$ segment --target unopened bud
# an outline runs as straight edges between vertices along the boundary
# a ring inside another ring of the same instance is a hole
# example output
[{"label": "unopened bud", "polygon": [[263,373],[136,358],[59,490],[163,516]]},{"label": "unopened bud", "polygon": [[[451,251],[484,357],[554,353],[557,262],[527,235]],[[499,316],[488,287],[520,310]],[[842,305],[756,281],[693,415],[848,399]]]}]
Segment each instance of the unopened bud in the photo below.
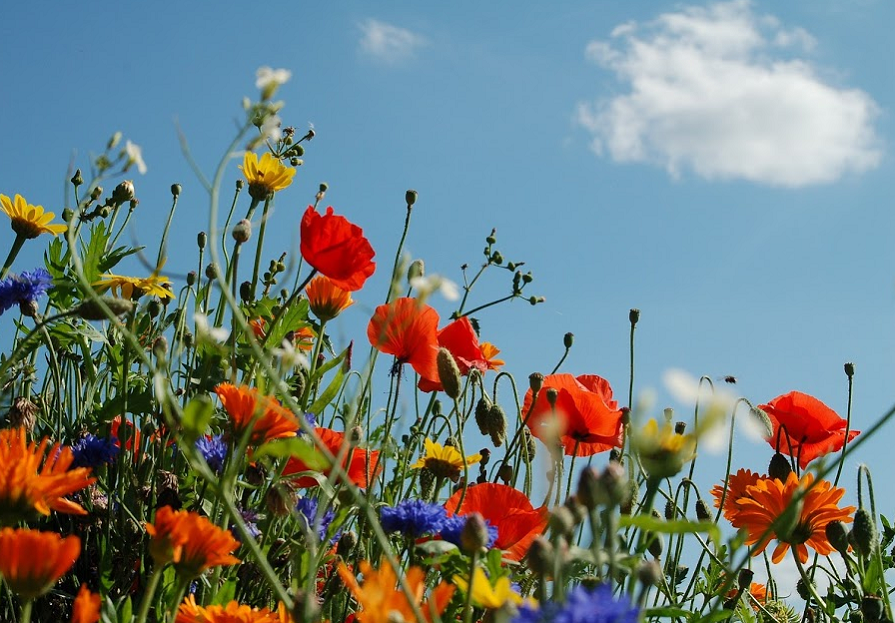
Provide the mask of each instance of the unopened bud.
[{"label": "unopened bud", "polygon": [[157,358],[162,359],[165,357],[168,350],[168,342],[167,338],[163,334],[155,339],[153,343],[152,348],[153,353]]},{"label": "unopened bud", "polygon": [[666,501],[664,512],[665,519],[670,521],[674,519],[676,515],[676,505],[674,501],[670,499]]},{"label": "unopened bud", "polygon": [[844,365],[844,370],[846,375],[850,380],[854,376],[855,370],[855,364],[852,362],[846,362]]},{"label": "unopened bud", "polygon": [[655,533],[651,535],[651,539],[648,545],[648,551],[656,558],[660,558],[663,552],[664,548],[664,539],[661,533]]},{"label": "unopened bud", "polygon": [[481,514],[474,512],[468,516],[464,525],[460,533],[460,547],[463,552],[470,554],[478,551],[487,546],[489,536],[486,523]]},{"label": "unopened bud", "polygon": [[[101,308],[99,303],[91,298],[80,303],[73,311],[80,318],[91,321],[99,321],[108,319],[107,313]],[[133,310],[134,305],[131,301],[123,299],[111,297],[99,297],[102,301],[109,309],[114,316],[120,316],[129,313]]]},{"label": "unopened bud", "polygon": [[216,278],[217,271],[214,263],[211,263],[206,266],[205,273],[206,278],[212,280]]},{"label": "unopened bud", "polygon": [[650,561],[645,561],[638,566],[637,571],[637,579],[646,587],[654,586],[658,584],[662,581],[662,567],[657,561],[654,560]]},{"label": "unopened bud", "polygon": [[73,176],[70,180],[73,185],[77,187],[83,184],[83,179],[81,170],[78,168]]},{"label": "unopened bud", "polygon": [[746,568],[742,568],[738,573],[737,580],[737,586],[739,590],[749,590],[752,581],[755,573],[751,570]]},{"label": "unopened bud", "polygon": [[347,558],[354,549],[358,541],[357,536],[352,532],[343,532],[338,541],[337,548],[337,554],[343,558]]},{"label": "unopened bud", "polygon": [[531,544],[527,553],[528,566],[537,574],[542,575],[553,572],[555,552],[551,543],[543,536],[537,536]]},{"label": "unopened bud", "polygon": [[276,516],[281,517],[289,514],[297,502],[296,495],[292,488],[283,484],[279,484],[269,488],[265,497],[265,503],[267,508],[270,513]]},{"label": "unopened bud", "polygon": [[575,528],[575,518],[571,511],[566,506],[557,506],[550,511],[548,524],[553,533],[570,538]]},{"label": "unopened bud", "polygon": [[698,520],[703,521],[707,521],[711,519],[711,514],[708,505],[701,498],[696,501],[695,508],[696,515]]},{"label": "unopened bud", "polygon": [[828,541],[839,553],[844,555],[848,552],[849,546],[848,531],[842,521],[835,520],[828,523],[825,528],[825,534]]},{"label": "unopened bud", "polygon": [[252,285],[250,281],[245,281],[240,284],[239,290],[240,298],[245,302],[250,302],[253,298]]},{"label": "unopened bud", "polygon": [[574,333],[568,332],[564,334],[563,342],[566,349],[570,349],[573,345],[574,341]]},{"label": "unopened bud", "polygon": [[632,308],[629,312],[629,320],[631,325],[634,326],[639,322],[640,316],[640,310],[636,308]]},{"label": "unopened bud", "polygon": [[508,463],[503,463],[498,471],[498,476],[504,483],[508,484],[512,481],[514,473],[513,467]]},{"label": "unopened bud", "polygon": [[458,366],[451,352],[443,347],[438,350],[436,361],[439,379],[444,390],[447,395],[454,400],[458,399],[461,392],[461,374]]},{"label": "unopened bud", "polygon": [[773,455],[768,468],[768,473],[771,478],[775,478],[781,482],[785,483],[787,480],[792,470],[789,460],[781,453],[778,452]]},{"label": "unopened bud", "polygon": [[586,467],[581,473],[579,477],[577,492],[577,496],[580,502],[589,510],[594,510],[607,499],[603,492],[598,471],[593,467]]},{"label": "unopened bud", "polygon": [[878,540],[876,525],[870,511],[863,507],[855,511],[854,521],[852,529],[854,540],[855,549],[860,556],[867,557],[872,553],[877,544]]},{"label": "unopened bud", "polygon": [[118,184],[114,190],[112,196],[113,200],[116,204],[121,205],[130,201],[135,198],[135,190],[133,182],[130,180],[125,180]]},{"label": "unopened bud", "polygon": [[182,191],[182,186],[176,183],[171,185],[171,192],[174,197],[179,197]]},{"label": "unopened bud", "polygon": [[232,237],[238,244],[242,244],[248,241],[251,237],[252,229],[251,222],[246,219],[241,219],[234,227],[232,231]]},{"label": "unopened bud", "polygon": [[530,388],[534,394],[538,393],[541,389],[543,385],[545,379],[544,375],[538,372],[536,372],[529,375],[529,382]]},{"label": "unopened bud", "polygon": [[475,421],[482,435],[488,435],[488,414],[491,404],[487,397],[483,396],[477,402],[474,412]]},{"label": "unopened bud", "polygon": [[405,200],[408,207],[413,206],[416,202],[418,195],[417,191],[411,189],[406,191],[405,196]]},{"label": "unopened bud", "polygon": [[355,426],[351,428],[349,437],[352,445],[357,445],[363,440],[364,436],[364,429],[360,426]]},{"label": "unopened bud", "polygon": [[527,426],[522,429],[522,433],[525,445],[523,447],[526,453],[526,459],[529,461],[533,460],[536,454],[536,444],[533,435]]},{"label": "unopened bud", "polygon": [[197,275],[196,271],[191,271],[187,273],[186,278],[186,282],[188,286],[194,286],[197,280]]},{"label": "unopened bud", "polygon": [[71,222],[76,212],[72,209],[67,207],[62,210],[61,218],[64,222],[69,223]]},{"label": "unopened bud", "polygon": [[207,244],[207,233],[203,231],[198,233],[197,238],[197,243],[200,250],[204,250]]},{"label": "unopened bud", "polygon": [[244,188],[245,182],[243,179],[237,179],[235,184],[236,188],[237,191],[241,191]]},{"label": "unopened bud", "polygon": [[93,201],[97,201],[101,196],[103,192],[103,188],[101,186],[97,186],[92,190],[91,194],[91,198]]},{"label": "unopened bud", "polygon": [[19,308],[20,312],[23,316],[32,318],[36,316],[39,312],[39,307],[37,301],[32,299],[27,299],[19,301]]},{"label": "unopened bud", "polygon": [[411,282],[413,279],[425,276],[425,265],[423,259],[416,259],[409,265],[407,274],[408,282]]}]

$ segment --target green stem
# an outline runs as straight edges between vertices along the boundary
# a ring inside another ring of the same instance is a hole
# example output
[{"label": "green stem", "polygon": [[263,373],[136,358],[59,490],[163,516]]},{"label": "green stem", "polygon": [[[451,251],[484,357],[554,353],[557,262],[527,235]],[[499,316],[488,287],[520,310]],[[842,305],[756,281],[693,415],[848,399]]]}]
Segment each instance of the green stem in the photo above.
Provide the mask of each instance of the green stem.
[{"label": "green stem", "polygon": [[154,570],[147,584],[136,619],[136,623],[145,623],[148,614],[159,582],[162,576],[165,567],[159,564]]},{"label": "green stem", "polygon": [[479,553],[476,549],[471,555],[469,575],[468,584],[464,602],[463,619],[463,623],[471,623],[472,613],[472,600],[475,572]]},{"label": "green stem", "polygon": [[169,231],[177,205],[178,199],[178,195],[173,196],[172,206],[169,213],[163,233],[156,262],[156,267],[162,266],[163,261],[165,258],[166,243]]},{"label": "green stem", "polygon": [[4,279],[7,275],[15,259],[27,238],[21,234],[17,234],[16,237],[4,263],[3,267],[0,271],[0,279]]},{"label": "green stem", "polygon": [[30,623],[33,603],[33,600],[29,599],[24,602],[22,606],[20,617],[20,623]]},{"label": "green stem", "polygon": [[273,194],[269,194],[265,201],[262,213],[261,225],[260,225],[256,250],[251,286],[251,294],[254,299],[257,284],[261,258],[263,250],[263,244],[269,212]]}]

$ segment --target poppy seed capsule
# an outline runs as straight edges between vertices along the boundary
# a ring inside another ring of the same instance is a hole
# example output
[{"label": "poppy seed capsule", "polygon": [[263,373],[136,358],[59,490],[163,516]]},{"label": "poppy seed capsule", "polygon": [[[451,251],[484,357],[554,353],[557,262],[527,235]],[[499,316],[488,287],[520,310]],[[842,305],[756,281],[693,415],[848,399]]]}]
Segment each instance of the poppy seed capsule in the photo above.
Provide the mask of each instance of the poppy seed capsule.
[{"label": "poppy seed capsule", "polygon": [[876,526],[870,511],[862,507],[855,512],[854,521],[852,529],[856,551],[865,558],[873,552],[878,540]]},{"label": "poppy seed capsule", "polygon": [[632,326],[636,325],[639,321],[640,317],[640,310],[636,308],[632,308],[629,312],[629,321]]},{"label": "poppy seed capsule", "polygon": [[439,348],[436,360],[439,379],[445,392],[451,399],[456,400],[459,398],[461,391],[461,374],[458,366],[452,354],[447,348]]},{"label": "poppy seed capsule", "polygon": [[196,271],[190,271],[186,276],[186,282],[188,286],[192,286],[195,285],[197,279],[197,275]]},{"label": "poppy seed capsule", "polygon": [[211,279],[215,279],[217,273],[216,268],[214,262],[206,266],[205,273],[206,278]]},{"label": "poppy seed capsule", "polygon": [[171,192],[174,197],[179,197],[182,191],[182,186],[176,183],[171,185]]},{"label": "poppy seed capsule", "polygon": [[534,540],[529,548],[527,555],[528,565],[535,573],[542,575],[553,572],[554,560],[556,553],[551,543],[543,536],[538,536]]},{"label": "poppy seed capsule", "polygon": [[474,413],[476,423],[482,435],[486,435],[489,433],[488,422],[488,414],[490,407],[490,401],[484,396],[479,399],[476,405]]},{"label": "poppy seed capsule", "polygon": [[251,238],[252,230],[251,222],[246,219],[241,219],[234,227],[232,231],[232,237],[238,244],[242,244],[246,242]]},{"label": "poppy seed capsule", "polygon": [[497,475],[504,483],[509,484],[513,478],[514,472],[513,466],[508,463],[503,463],[499,469]]},{"label": "poppy seed capsule", "polygon": [[542,389],[545,378],[543,374],[538,372],[536,372],[529,375],[529,382],[530,388],[535,395]]},{"label": "poppy seed capsule", "polygon": [[558,390],[552,387],[548,387],[546,391],[546,397],[549,404],[551,408],[555,408],[558,396]]},{"label": "poppy seed capsule", "polygon": [[460,533],[460,547],[463,552],[470,554],[478,551],[487,546],[489,536],[486,523],[481,514],[475,512],[468,515],[465,523]]},{"label": "poppy seed capsule", "polygon": [[840,554],[844,555],[848,552],[849,544],[848,531],[842,521],[835,520],[828,523],[825,528],[825,534],[827,539],[830,543]]},{"label": "poppy seed capsule", "polygon": [[846,375],[850,380],[854,376],[855,370],[855,364],[852,362],[846,362],[844,365],[844,370]]},{"label": "poppy seed capsule", "polygon": [[406,191],[405,196],[405,200],[408,207],[413,206],[416,202],[418,195],[417,191],[411,189]]},{"label": "poppy seed capsule", "polygon": [[338,540],[337,549],[337,554],[344,558],[348,557],[357,545],[357,536],[352,532],[348,531],[343,533]]},{"label": "poppy seed capsule", "polygon": [[487,427],[486,432],[490,435],[492,442],[495,446],[500,447],[506,438],[507,424],[505,412],[499,404],[493,403],[488,410],[486,423]]}]

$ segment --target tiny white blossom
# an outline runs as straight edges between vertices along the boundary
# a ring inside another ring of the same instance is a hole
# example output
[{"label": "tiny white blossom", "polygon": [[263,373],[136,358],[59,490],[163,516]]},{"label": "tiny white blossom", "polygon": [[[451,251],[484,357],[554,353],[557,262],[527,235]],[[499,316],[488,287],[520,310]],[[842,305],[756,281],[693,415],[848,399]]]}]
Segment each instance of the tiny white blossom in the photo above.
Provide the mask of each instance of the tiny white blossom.
[{"label": "tiny white blossom", "polygon": [[459,299],[459,289],[456,283],[437,274],[415,277],[410,280],[410,284],[412,288],[416,289],[423,298],[427,297],[435,292],[440,292],[448,301],[453,301]]},{"label": "tiny white blossom", "polygon": [[273,69],[267,66],[262,66],[256,72],[256,87],[261,90],[262,100],[270,99],[276,91],[280,85],[285,84],[291,77],[291,71],[284,69]]},{"label": "tiny white blossom", "polygon": [[123,170],[127,171],[131,166],[136,165],[139,173],[144,175],[147,171],[147,167],[143,159],[141,147],[128,139],[125,144],[125,152],[127,156],[127,161]]},{"label": "tiny white blossom", "polygon": [[265,119],[260,128],[262,139],[266,140],[268,139],[276,141],[282,137],[282,132],[281,128],[282,122],[281,118],[277,115],[270,115]]},{"label": "tiny white blossom", "polygon": [[209,339],[216,342],[223,342],[229,337],[230,333],[229,329],[218,327],[214,327],[210,326],[206,315],[199,313],[193,315],[196,328],[196,332],[199,339]]},{"label": "tiny white blossom", "polygon": [[289,339],[284,339],[280,348],[273,349],[273,354],[280,359],[283,365],[288,368],[299,367],[309,369],[309,362],[306,356],[295,348],[294,344]]}]

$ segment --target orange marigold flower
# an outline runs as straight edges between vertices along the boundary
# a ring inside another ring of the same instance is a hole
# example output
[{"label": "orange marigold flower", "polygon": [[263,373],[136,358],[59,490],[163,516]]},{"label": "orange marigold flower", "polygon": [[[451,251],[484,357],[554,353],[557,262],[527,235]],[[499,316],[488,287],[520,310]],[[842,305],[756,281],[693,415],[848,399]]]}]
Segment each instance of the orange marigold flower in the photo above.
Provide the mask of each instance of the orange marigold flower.
[{"label": "orange marigold flower", "polygon": [[[355,576],[343,563],[339,563],[338,572],[342,580],[357,600],[362,609],[357,615],[357,620],[361,623],[388,623],[395,620],[394,612],[399,614],[405,622],[416,620],[410,601],[398,585],[397,575],[384,557],[380,562],[380,568],[376,570],[366,561],[360,561],[359,566],[364,578],[363,586],[359,585]],[[456,588],[442,581],[432,592],[429,600],[423,601],[425,590],[425,572],[421,567],[411,566],[404,574],[414,600],[427,621],[433,621],[433,613],[440,615],[445,610]]]},{"label": "orange marigold flower", "polygon": [[238,440],[250,426],[252,430],[249,442],[250,446],[257,446],[274,439],[296,436],[299,425],[294,415],[274,398],[260,395],[256,389],[243,386],[237,386],[227,383],[221,383],[214,389],[230,418],[232,433]]},{"label": "orange marigold flower", "polygon": [[350,291],[341,288],[326,276],[321,275],[314,278],[308,285],[305,291],[307,295],[310,309],[321,322],[326,322],[336,317],[343,311],[354,303]]},{"label": "orange marigold flower", "polygon": [[[462,317],[450,323],[437,333],[438,347],[446,348],[454,358],[462,375],[467,376],[471,369],[476,369],[482,373],[490,369],[494,370],[503,365],[504,361],[493,359],[500,351],[488,343],[479,343],[477,335],[468,317]],[[418,386],[421,391],[439,391],[443,389],[437,374],[434,378],[421,378]]]},{"label": "orange marigold flower", "polygon": [[437,327],[439,320],[438,313],[431,307],[413,298],[403,297],[395,300],[388,304],[377,307],[368,325],[367,334],[371,345],[381,352],[395,356],[398,364],[409,363],[420,376],[427,379],[439,379],[436,361],[438,349]]},{"label": "orange marigold flower", "polygon": [[[835,487],[828,481],[814,481],[814,476],[807,472],[801,479],[793,472],[788,477],[785,483],[775,478],[760,478],[753,484],[746,487],[746,495],[737,500],[738,507],[730,519],[733,526],[746,529],[748,533],[746,544],[756,545],[753,555],[758,555],[766,548],[772,538],[776,538],[778,543],[772,555],[772,563],[780,563],[790,546],[803,564],[808,560],[808,545],[820,555],[827,555],[835,551],[826,536],[826,526],[833,521],[852,522],[851,514],[855,507],[838,508],[838,504],[845,492],[844,488]],[[798,517],[792,528],[784,528],[785,532],[781,531],[778,520],[790,505],[796,492],[803,492]]]},{"label": "orange marigold flower", "polygon": [[[445,505],[450,514],[463,515],[478,513],[489,523],[497,529],[498,535],[493,547],[504,550],[504,558],[517,561],[522,559],[534,539],[546,530],[548,519],[548,512],[546,506],[534,508],[527,496],[514,488],[507,485],[496,483],[482,483],[468,487],[464,498],[462,491],[455,492]],[[462,507],[458,508],[462,496]]]},{"label": "orange marigold flower", "polygon": [[48,591],[71,567],[81,552],[81,543],[79,537],[72,535],[64,538],[55,532],[44,532],[33,530],[4,528],[0,533],[0,573],[11,590],[27,600],[33,599]]},{"label": "orange marigold flower", "polygon": [[723,509],[723,515],[730,522],[739,509],[738,500],[747,496],[746,490],[748,486],[755,484],[760,477],[759,474],[746,469],[740,469],[734,474],[728,476],[726,490],[728,495],[724,496],[725,489],[725,485],[716,485],[712,488],[711,493],[714,498],[714,506],[719,509],[723,497],[724,502]]},{"label": "orange marigold flower", "polygon": [[336,286],[349,291],[356,291],[362,288],[366,279],[372,275],[375,270],[375,263],[371,260],[375,255],[373,248],[364,236],[362,229],[341,216],[334,215],[332,206],[328,207],[324,215],[319,214],[313,206],[309,206],[302,219],[300,230],[300,251],[303,258],[323,275],[329,277]]},{"label": "orange marigold flower", "polygon": [[47,454],[48,439],[44,438],[40,443],[27,443],[25,428],[0,430],[0,525],[9,525],[33,518],[37,514],[49,515],[51,509],[63,513],[85,515],[86,511],[78,504],[64,497],[93,483],[97,479],[89,477],[90,467],[69,469],[74,459],[71,449],[54,444]]},{"label": "orange marigold flower", "polygon": [[73,611],[71,623],[98,623],[100,616],[101,595],[90,592],[86,584],[82,584],[73,604]]},{"label": "orange marigold flower", "polygon": [[[622,446],[622,412],[615,401],[608,381],[596,375],[581,375],[575,378],[570,374],[553,374],[545,377],[543,385],[532,408],[532,390],[527,391],[521,413],[528,418],[528,425],[533,435],[547,443],[551,443],[551,439],[558,431],[565,455],[588,456]],[[554,421],[554,409],[547,399],[547,389],[557,390],[555,413],[559,426],[550,426]]]},{"label": "orange marigold flower", "polygon": [[[382,465],[377,466],[379,459],[379,450],[368,450],[355,447],[349,451],[343,461],[342,466],[351,482],[357,486],[366,489],[370,484],[382,471]],[[333,456],[338,456],[342,447],[348,443],[344,433],[325,428],[315,428],[315,433]],[[290,457],[283,471],[284,476],[310,471],[310,467],[301,459],[294,457]],[[319,485],[318,481],[310,476],[302,476],[293,480],[297,487],[313,487]],[[322,472],[327,476],[331,473],[331,469]]]},{"label": "orange marigold flower", "polygon": [[773,426],[773,434],[768,439],[769,443],[780,452],[798,459],[800,467],[804,469],[811,461],[826,454],[840,450],[846,442],[851,440],[860,433],[856,430],[850,430],[846,439],[847,421],[818,399],[798,391],[793,391],[787,394],[779,396],[759,407],[767,414]]},{"label": "orange marigold flower", "polygon": [[157,511],[155,524],[145,524],[146,529],[152,538],[149,549],[154,560],[159,564],[174,563],[175,569],[181,575],[190,578],[197,577],[209,567],[237,564],[241,561],[230,554],[240,545],[229,531],[219,528],[206,518],[194,512],[182,510],[175,511],[166,505]]},{"label": "orange marigold flower", "polygon": [[282,623],[281,615],[266,608],[260,609],[241,604],[234,600],[229,602],[226,606],[218,605],[212,605],[205,607],[197,605],[193,595],[189,595],[179,607],[175,623]]}]

